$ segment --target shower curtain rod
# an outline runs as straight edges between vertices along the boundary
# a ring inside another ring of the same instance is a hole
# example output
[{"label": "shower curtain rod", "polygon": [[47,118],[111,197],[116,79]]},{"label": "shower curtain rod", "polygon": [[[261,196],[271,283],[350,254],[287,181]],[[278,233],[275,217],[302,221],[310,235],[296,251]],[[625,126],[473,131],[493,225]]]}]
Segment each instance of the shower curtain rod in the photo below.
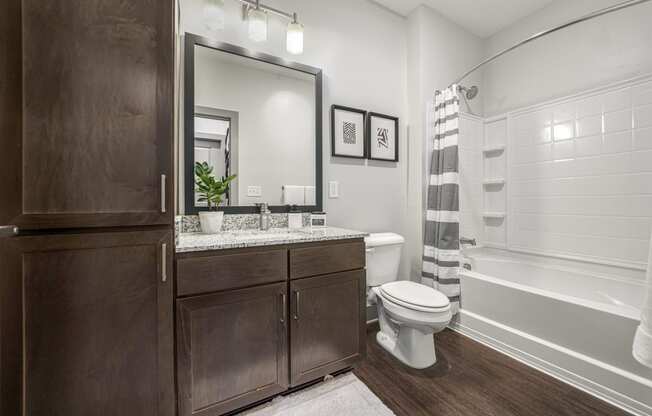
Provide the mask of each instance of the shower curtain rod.
[{"label": "shower curtain rod", "polygon": [[472,68],[455,81],[454,83],[458,84],[474,71],[507,53],[519,47],[537,39],[565,28],[594,18],[613,12],[633,6],[650,1],[651,0],[629,0],[593,12],[566,22],[562,24],[535,34],[507,48],[484,60]]}]

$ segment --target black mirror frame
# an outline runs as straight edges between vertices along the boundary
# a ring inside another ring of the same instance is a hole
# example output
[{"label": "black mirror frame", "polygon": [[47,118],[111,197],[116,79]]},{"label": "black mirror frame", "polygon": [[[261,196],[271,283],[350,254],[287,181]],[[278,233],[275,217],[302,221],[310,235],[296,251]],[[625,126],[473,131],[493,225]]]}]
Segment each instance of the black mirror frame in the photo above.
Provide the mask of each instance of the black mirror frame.
[{"label": "black mirror frame", "polygon": [[[323,116],[322,103],[322,88],[323,78],[321,69],[283,59],[275,56],[252,51],[242,47],[214,40],[190,33],[185,33],[184,52],[184,192],[184,209],[185,215],[191,215],[206,210],[195,206],[194,193],[186,191],[194,188],[194,118],[195,96],[194,92],[195,54],[195,46],[201,46],[306,73],[315,76],[315,154],[315,166],[316,206],[298,206],[302,212],[322,211],[323,197],[322,120]],[[258,213],[258,207],[253,206],[236,206],[218,207],[227,214],[237,214]],[[274,213],[284,213],[289,211],[289,206],[283,205],[271,205],[270,210]]]}]

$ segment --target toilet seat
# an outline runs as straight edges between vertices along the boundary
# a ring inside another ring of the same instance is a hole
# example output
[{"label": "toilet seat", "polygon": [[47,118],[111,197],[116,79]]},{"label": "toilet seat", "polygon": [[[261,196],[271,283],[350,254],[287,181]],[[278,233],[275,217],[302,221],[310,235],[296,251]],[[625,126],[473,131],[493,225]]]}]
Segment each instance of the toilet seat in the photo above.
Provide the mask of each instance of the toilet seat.
[{"label": "toilet seat", "polygon": [[397,281],[384,284],[378,289],[383,299],[394,304],[414,311],[435,313],[440,312],[447,312],[450,308],[450,303],[447,297],[442,293],[432,288],[425,285],[409,281]]}]

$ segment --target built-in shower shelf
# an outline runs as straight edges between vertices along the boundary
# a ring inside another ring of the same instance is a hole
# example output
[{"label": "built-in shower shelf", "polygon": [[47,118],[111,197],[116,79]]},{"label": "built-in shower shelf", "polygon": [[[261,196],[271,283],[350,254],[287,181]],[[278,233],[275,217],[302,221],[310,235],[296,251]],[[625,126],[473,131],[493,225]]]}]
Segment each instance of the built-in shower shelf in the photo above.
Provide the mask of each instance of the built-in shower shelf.
[{"label": "built-in shower shelf", "polygon": [[483,212],[483,217],[486,219],[500,219],[505,218],[506,214],[505,212],[493,211]]},{"label": "built-in shower shelf", "polygon": [[489,178],[484,180],[483,181],[483,185],[487,186],[504,185],[506,182],[505,178]]},{"label": "built-in shower shelf", "polygon": [[503,143],[499,145],[493,145],[485,146],[482,151],[485,155],[497,153],[502,152],[504,151],[506,147]]}]

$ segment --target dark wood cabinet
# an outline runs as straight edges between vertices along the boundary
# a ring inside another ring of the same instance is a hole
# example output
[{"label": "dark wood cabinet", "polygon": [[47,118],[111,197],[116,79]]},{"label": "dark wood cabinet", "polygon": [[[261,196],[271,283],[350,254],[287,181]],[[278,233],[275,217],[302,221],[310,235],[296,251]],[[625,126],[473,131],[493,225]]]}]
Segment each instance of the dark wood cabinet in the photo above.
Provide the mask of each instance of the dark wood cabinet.
[{"label": "dark wood cabinet", "polygon": [[175,413],[173,341],[173,281],[166,276],[171,269],[173,256],[171,231],[154,231],[89,233],[13,237],[0,239],[0,265],[2,272],[0,284],[0,414],[8,416],[85,416],[90,415],[171,416]]},{"label": "dark wood cabinet", "polygon": [[18,225],[22,235],[0,239],[0,414],[4,416],[75,416],[80,415],[173,416],[175,412],[174,368],[173,219],[173,108],[174,0],[3,0],[0,4],[0,226]]},{"label": "dark wood cabinet", "polygon": [[355,241],[351,242],[340,242],[334,243],[310,244],[304,247],[295,248],[290,250],[290,278],[295,279],[352,270],[361,269],[365,267],[365,247],[363,241]]},{"label": "dark wood cabinet", "polygon": [[177,254],[176,260],[177,302],[177,371],[179,416],[217,416],[238,409],[300,385],[352,366],[365,355],[365,264],[363,239]]},{"label": "dark wood cabinet", "polygon": [[365,306],[364,302],[365,274],[363,270],[354,271],[302,279],[292,281],[290,285],[291,307],[291,385],[296,386],[352,365],[363,356],[365,349]]},{"label": "dark wood cabinet", "polygon": [[31,0],[3,0],[0,10],[0,198],[0,225],[16,225],[23,229],[41,229],[172,224],[174,210],[172,197],[174,8],[173,0]]},{"label": "dark wood cabinet", "polygon": [[278,282],[287,280],[287,250],[281,249],[257,249],[253,250],[225,250],[207,255],[204,253],[181,256],[177,259],[176,265],[177,275],[177,296],[186,296]]},{"label": "dark wood cabinet", "polygon": [[288,365],[287,288],[285,282],[177,300],[179,411],[180,416],[201,415],[219,415],[284,391],[288,386]]}]

